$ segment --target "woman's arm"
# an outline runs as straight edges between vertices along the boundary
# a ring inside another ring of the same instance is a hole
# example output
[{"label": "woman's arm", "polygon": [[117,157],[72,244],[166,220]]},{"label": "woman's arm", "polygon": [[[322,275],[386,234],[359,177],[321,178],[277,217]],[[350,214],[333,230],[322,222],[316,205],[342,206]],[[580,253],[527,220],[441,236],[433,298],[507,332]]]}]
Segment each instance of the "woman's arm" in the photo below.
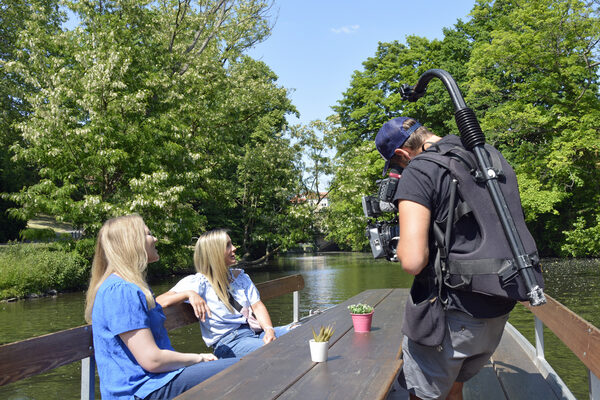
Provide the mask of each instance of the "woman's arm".
[{"label": "woman's arm", "polygon": [[121,333],[120,337],[131,352],[140,366],[145,370],[152,373],[168,372],[183,367],[206,361],[216,360],[218,358],[212,354],[206,353],[202,354],[190,353],[181,353],[169,350],[160,349],[157,345],[150,329],[144,328]]},{"label": "woman's arm", "polygon": [[156,301],[164,308],[189,300],[190,305],[192,305],[196,317],[204,323],[206,316],[211,317],[211,313],[209,308],[204,299],[197,293],[192,290],[187,290],[180,292],[168,291],[156,297]]},{"label": "woman's arm", "polygon": [[250,306],[256,317],[265,334],[263,338],[264,343],[266,344],[276,339],[274,329],[267,309],[263,302],[260,300]]}]

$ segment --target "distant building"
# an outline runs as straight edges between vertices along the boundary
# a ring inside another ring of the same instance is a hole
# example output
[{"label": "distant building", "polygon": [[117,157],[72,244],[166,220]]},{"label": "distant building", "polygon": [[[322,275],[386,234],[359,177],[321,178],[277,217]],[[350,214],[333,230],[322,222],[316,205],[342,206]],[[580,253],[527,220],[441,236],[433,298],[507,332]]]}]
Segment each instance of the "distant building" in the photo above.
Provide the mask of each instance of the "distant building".
[{"label": "distant building", "polygon": [[[329,206],[329,200],[327,196],[328,192],[319,192],[319,195],[313,192],[305,195],[298,195],[291,199],[292,203],[300,204],[307,203],[311,206],[316,206],[316,210],[321,210],[319,209],[325,208]],[[319,198],[321,199],[319,203]]]}]

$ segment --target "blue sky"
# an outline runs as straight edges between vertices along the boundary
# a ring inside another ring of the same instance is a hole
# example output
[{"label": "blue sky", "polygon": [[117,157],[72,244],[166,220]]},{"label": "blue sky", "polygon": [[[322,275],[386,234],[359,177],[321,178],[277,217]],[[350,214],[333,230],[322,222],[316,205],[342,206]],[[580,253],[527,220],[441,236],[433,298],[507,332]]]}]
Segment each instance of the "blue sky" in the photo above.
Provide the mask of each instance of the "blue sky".
[{"label": "blue sky", "polygon": [[277,0],[272,12],[277,17],[272,35],[249,52],[252,57],[264,61],[279,77],[279,84],[293,91],[290,98],[301,114],[300,119],[288,116],[288,122],[305,124],[316,119],[323,119],[332,113],[331,108],[348,88],[354,71],[362,69],[362,62],[375,54],[378,42],[387,42],[395,40],[405,43],[406,36],[415,35],[433,39],[443,37],[442,28],[451,28],[459,19],[468,20],[468,14],[475,4],[475,0],[302,0]]}]

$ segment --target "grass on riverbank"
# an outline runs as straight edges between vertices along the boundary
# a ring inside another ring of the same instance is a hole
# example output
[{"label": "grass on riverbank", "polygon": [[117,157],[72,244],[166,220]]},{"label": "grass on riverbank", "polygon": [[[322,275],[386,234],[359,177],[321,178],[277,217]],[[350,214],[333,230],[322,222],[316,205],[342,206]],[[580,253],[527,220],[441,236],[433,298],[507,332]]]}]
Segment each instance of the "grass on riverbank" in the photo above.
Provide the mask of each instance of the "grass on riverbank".
[{"label": "grass on riverbank", "polygon": [[39,244],[13,244],[0,248],[0,299],[21,298],[31,294],[43,294],[51,290],[73,290],[85,288],[89,275],[89,262],[77,252],[68,251],[54,243],[46,244]]},{"label": "grass on riverbank", "polygon": [[[29,297],[31,295],[42,295],[52,291],[60,292],[85,289],[88,283],[92,260],[95,248],[95,238],[78,238],[82,233],[70,224],[57,222],[52,216],[41,215],[29,221],[26,229],[22,231],[21,239],[27,242],[7,244],[0,246],[0,300]],[[148,266],[147,277],[149,281],[172,274],[185,273],[193,273],[192,258],[193,250],[191,246],[178,246],[160,240],[157,246],[161,260]]]}]

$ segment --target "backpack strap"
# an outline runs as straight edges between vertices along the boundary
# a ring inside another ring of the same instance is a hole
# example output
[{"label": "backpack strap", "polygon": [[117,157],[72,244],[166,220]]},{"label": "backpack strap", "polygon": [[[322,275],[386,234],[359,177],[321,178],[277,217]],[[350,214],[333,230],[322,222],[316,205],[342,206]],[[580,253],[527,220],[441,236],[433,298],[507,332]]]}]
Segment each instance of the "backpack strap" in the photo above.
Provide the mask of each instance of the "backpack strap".
[{"label": "backpack strap", "polygon": [[228,291],[228,293],[229,301],[233,308],[239,312],[240,314],[242,309],[243,308],[241,304],[238,303],[232,295],[231,292]]}]

